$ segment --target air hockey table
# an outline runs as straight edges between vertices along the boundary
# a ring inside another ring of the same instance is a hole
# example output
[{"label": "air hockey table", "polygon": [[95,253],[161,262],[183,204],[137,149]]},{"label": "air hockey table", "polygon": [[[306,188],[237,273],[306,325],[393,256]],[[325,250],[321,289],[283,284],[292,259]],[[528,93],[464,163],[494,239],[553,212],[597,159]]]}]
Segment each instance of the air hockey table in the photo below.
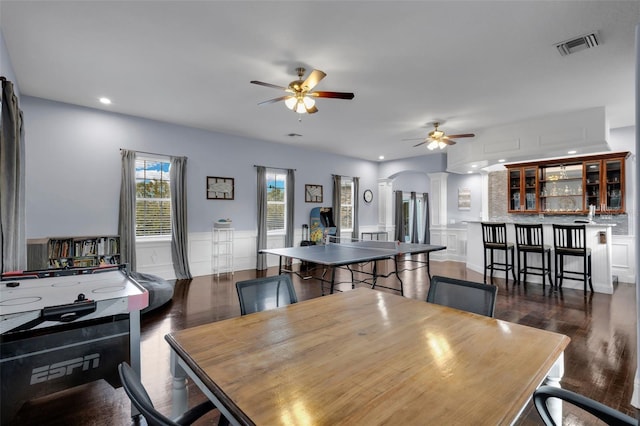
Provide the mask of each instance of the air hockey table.
[{"label": "air hockey table", "polygon": [[92,268],[34,272],[11,276],[3,276],[0,282],[0,374],[1,424],[9,424],[26,401],[103,378],[114,387],[121,386],[116,366],[123,361],[127,361],[140,373],[140,310],[149,305],[148,291],[129,276],[123,265],[113,268]]}]

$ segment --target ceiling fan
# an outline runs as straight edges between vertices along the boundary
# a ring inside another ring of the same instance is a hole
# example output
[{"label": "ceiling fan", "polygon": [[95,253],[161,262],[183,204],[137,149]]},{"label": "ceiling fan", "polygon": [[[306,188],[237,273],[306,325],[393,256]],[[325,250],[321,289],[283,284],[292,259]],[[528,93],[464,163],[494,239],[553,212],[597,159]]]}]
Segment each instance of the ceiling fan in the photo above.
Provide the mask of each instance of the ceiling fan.
[{"label": "ceiling fan", "polygon": [[313,91],[313,88],[327,75],[322,71],[314,69],[304,81],[303,77],[306,71],[304,67],[300,67],[295,69],[299,79],[293,81],[286,87],[276,85],[254,80],[250,83],[283,90],[289,94],[276,98],[261,102],[258,105],[283,101],[288,108],[300,114],[306,113],[311,114],[319,111],[315,105],[315,98],[353,99],[355,93],[323,91]]},{"label": "ceiling fan", "polygon": [[452,139],[455,138],[462,138],[473,137],[476,135],[471,133],[465,134],[445,135],[445,132],[439,129],[440,122],[433,122],[434,128],[423,141],[413,146],[416,147],[422,145],[426,143],[429,150],[433,150],[437,148],[444,149],[448,145],[453,145],[457,142]]}]

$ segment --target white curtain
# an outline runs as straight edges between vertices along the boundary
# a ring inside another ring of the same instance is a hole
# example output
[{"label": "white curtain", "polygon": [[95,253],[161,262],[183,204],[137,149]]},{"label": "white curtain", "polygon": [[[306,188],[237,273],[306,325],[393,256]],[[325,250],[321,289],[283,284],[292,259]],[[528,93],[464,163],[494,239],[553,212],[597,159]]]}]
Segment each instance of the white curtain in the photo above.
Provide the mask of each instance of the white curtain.
[{"label": "white curtain", "polygon": [[121,173],[121,183],[119,213],[118,231],[120,238],[120,249],[121,263],[127,263],[130,272],[136,271],[136,246],[135,223],[136,201],[135,168],[136,151],[121,149],[122,166]]},{"label": "white curtain", "polygon": [[0,138],[0,254],[1,264],[0,273],[11,271],[19,271],[27,269],[25,189],[25,145],[22,112],[19,108],[18,99],[14,92],[13,84],[2,76],[2,114]]},{"label": "white curtain", "polygon": [[177,279],[192,279],[189,267],[188,254],[188,237],[187,214],[187,194],[186,169],[187,157],[171,157],[170,176],[171,210],[172,208],[171,222],[172,236],[171,247],[173,266]]}]

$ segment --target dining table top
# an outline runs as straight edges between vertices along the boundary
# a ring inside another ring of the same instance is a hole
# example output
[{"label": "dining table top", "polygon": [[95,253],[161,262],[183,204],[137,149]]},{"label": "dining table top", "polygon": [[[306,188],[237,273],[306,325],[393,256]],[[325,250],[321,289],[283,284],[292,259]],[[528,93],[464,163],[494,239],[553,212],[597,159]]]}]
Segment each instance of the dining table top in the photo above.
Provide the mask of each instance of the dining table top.
[{"label": "dining table top", "polygon": [[177,355],[240,424],[272,425],[297,424],[321,425],[434,424],[512,424],[571,340],[564,335],[483,316],[371,289],[360,288],[313,299],[279,308],[194,327],[167,334],[166,339]]}]

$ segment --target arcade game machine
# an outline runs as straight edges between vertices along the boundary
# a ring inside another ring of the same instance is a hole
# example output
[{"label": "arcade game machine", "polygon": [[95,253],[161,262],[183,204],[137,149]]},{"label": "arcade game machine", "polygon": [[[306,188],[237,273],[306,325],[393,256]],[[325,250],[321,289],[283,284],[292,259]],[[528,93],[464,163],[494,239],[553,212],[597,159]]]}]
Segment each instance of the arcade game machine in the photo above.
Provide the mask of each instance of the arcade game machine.
[{"label": "arcade game machine", "polygon": [[333,218],[333,211],[331,207],[316,207],[311,210],[310,215],[310,240],[317,244],[323,244],[326,236],[336,236],[336,227]]}]

